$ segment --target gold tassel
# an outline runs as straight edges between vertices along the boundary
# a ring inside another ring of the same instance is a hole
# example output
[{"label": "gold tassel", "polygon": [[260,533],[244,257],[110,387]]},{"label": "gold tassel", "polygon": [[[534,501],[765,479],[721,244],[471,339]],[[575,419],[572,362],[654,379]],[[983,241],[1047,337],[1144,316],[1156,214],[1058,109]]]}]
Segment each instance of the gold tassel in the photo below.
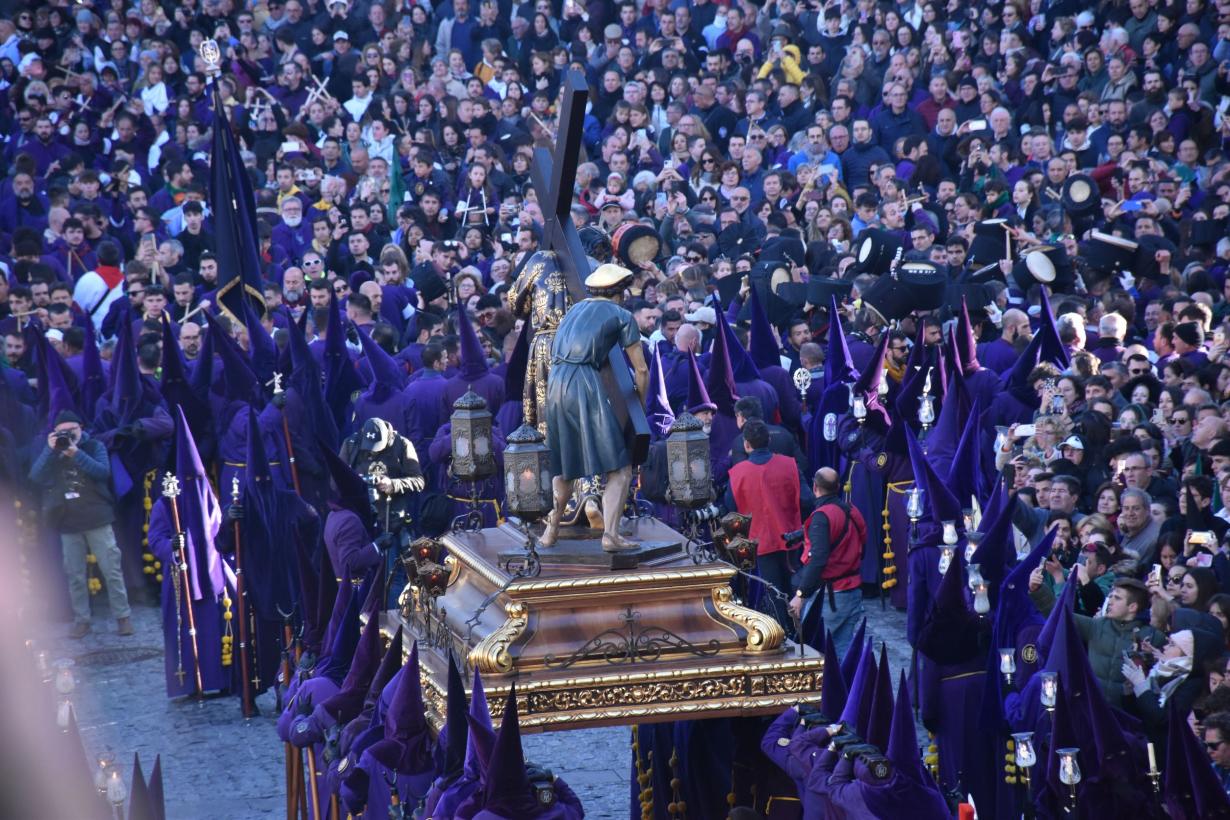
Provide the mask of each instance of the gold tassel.
[{"label": "gold tassel", "polygon": [[225,667],[231,666],[233,662],[233,623],[232,600],[225,591],[222,601],[223,607],[224,631],[221,637],[221,665]]}]

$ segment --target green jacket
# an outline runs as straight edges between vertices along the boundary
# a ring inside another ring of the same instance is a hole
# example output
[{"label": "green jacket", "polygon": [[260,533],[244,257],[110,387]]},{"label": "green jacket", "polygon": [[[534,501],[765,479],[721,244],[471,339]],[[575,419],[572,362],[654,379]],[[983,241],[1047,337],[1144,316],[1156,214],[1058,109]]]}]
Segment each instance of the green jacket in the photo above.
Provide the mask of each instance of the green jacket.
[{"label": "green jacket", "polygon": [[[1163,646],[1166,637],[1143,621],[1121,622],[1102,617],[1089,617],[1081,615],[1073,615],[1075,626],[1087,648],[1091,669],[1109,703],[1114,706],[1123,708],[1125,697],[1124,691],[1125,681],[1121,670],[1124,658],[1124,653],[1135,649],[1134,638],[1147,639],[1155,646]],[[1044,583],[1029,595],[1042,614],[1049,614],[1055,604],[1056,596]]]}]

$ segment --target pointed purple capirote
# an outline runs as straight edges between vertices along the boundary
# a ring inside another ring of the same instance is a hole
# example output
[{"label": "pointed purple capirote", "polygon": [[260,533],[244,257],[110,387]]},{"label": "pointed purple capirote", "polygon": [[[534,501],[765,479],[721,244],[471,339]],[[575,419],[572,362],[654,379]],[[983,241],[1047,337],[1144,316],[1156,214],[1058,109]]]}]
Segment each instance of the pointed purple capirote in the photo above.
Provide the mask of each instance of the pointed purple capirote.
[{"label": "pointed purple capirote", "polygon": [[948,472],[970,415],[972,403],[964,378],[960,373],[954,371],[948,375],[949,380],[935,425],[927,437],[927,457],[940,473]]},{"label": "pointed purple capirote", "polygon": [[215,540],[222,525],[221,507],[208,477],[182,405],[175,408],[176,422],[176,472],[181,484],[181,493],[177,501],[181,526],[188,542],[185,552],[190,564],[189,576],[191,580],[193,600],[217,600],[225,590],[223,562],[215,547]]},{"label": "pointed purple capirote", "polygon": [[81,408],[87,425],[92,423],[99,399],[107,392],[107,378],[104,371],[92,321],[87,321],[84,326],[85,336],[82,354],[82,366],[83,382],[81,386]]},{"label": "pointed purple capirote", "polygon": [[916,723],[912,708],[909,691],[904,670],[899,672],[898,688],[893,713],[890,734],[885,753],[899,773],[918,784],[927,784],[931,779],[924,771],[919,751]]},{"label": "pointed purple capirote", "polygon": [[465,757],[464,768],[468,775],[477,778],[486,770],[486,757],[481,760],[474,756],[481,750],[475,745],[482,739],[476,736],[473,728],[476,722],[494,739],[494,730],[480,674],[476,667],[473,675],[469,711],[469,724],[470,730]]},{"label": "pointed purple capirote", "polygon": [[402,775],[413,776],[431,772],[433,767],[431,749],[432,743],[426,720],[421,687],[417,640],[412,646],[410,654],[384,717],[384,739],[372,745],[368,750],[373,758],[385,767]]},{"label": "pointed purple capirote", "polygon": [[327,713],[335,723],[344,723],[356,717],[362,709],[363,702],[381,661],[379,619],[371,616],[364,628],[349,668],[340,686],[338,692],[324,700],[317,708]]},{"label": "pointed purple capirote", "polygon": [[888,662],[886,645],[882,642],[872,700],[872,707],[865,739],[871,744],[882,750],[886,747],[891,735],[891,723],[893,711],[893,696],[891,675]]},{"label": "pointed purple capirote", "polygon": [[665,438],[668,434],[675,417],[669,401],[663,377],[659,346],[655,346],[650,361],[649,384],[648,395],[646,399],[646,416],[649,421],[651,432],[656,439]]},{"label": "pointed purple capirote", "polygon": [[977,340],[969,314],[966,298],[963,295],[955,335],[955,344],[957,358],[963,374],[967,375],[980,367],[977,357]]},{"label": "pointed purple capirote", "polygon": [[123,330],[117,334],[117,340],[112,354],[109,389],[111,410],[120,424],[130,423],[136,419],[143,400],[143,387],[137,359],[134,340],[126,322],[122,326]]},{"label": "pointed purple capirote", "polygon": [[841,383],[853,383],[858,377],[859,373],[852,360],[842,324],[836,295],[831,297],[829,313],[830,320],[824,372],[824,388]]},{"label": "pointed purple capirote", "polygon": [[40,333],[38,360],[41,384],[46,386],[47,398],[46,416],[49,431],[54,425],[55,420],[61,412],[70,411],[82,416],[68,381],[72,376],[64,359]]},{"label": "pointed purple capirote", "polygon": [[[823,712],[829,716],[839,715],[844,711],[848,695],[846,683],[842,673],[841,662],[838,656],[831,631],[826,631],[824,672],[823,675],[822,702]],[[861,635],[855,639],[861,644]]]},{"label": "pointed purple capirote", "polygon": [[262,404],[262,389],[258,377],[248,364],[246,356],[215,317],[205,312],[208,325],[208,337],[212,344],[214,350],[219,356],[222,367],[223,390],[224,396],[228,401],[238,401],[250,404]]},{"label": "pointed purple capirote", "polygon": [[463,378],[473,380],[485,375],[489,372],[488,363],[480,341],[464,307],[460,302],[457,306],[457,327],[459,347],[460,371]]},{"label": "pointed purple capirote", "polygon": [[766,314],[757,288],[751,288],[750,301],[751,319],[749,337],[748,352],[756,368],[781,367],[781,349],[780,340]]},{"label": "pointed purple capirote", "polygon": [[860,624],[840,663],[840,667],[847,694],[849,692],[862,656],[863,649],[866,639],[866,617]]},{"label": "pointed purple capirote", "polygon": [[277,368],[279,353],[275,342],[265,328],[249,301],[245,299],[243,306],[243,321],[248,333],[250,354],[249,359],[252,369],[262,384],[267,384],[272,381],[273,375]]},{"label": "pointed purple capirote", "polygon": [[468,706],[463,679],[455,658],[450,651],[449,661],[446,715],[447,743],[442,776],[448,779],[456,778],[463,773],[468,739],[468,725],[467,720]]},{"label": "pointed purple capirote", "polygon": [[[734,418],[734,405],[739,396],[733,371],[728,339],[725,333],[720,332],[715,334],[705,386],[710,399],[715,405],[718,412]],[[722,311],[718,311],[719,318]]]},{"label": "pointed purple capirote", "polygon": [[128,820],[157,820],[151,803],[147,781],[142,770],[138,753],[134,753],[131,783],[129,791],[129,807]]},{"label": "pointed purple capirote", "polygon": [[507,401],[521,401],[523,396],[526,370],[529,358],[529,342],[532,334],[531,323],[525,322],[508,360],[505,375],[505,396]]},{"label": "pointed purple capirote", "polygon": [[502,722],[492,752],[484,784],[483,809],[487,812],[509,818],[528,818],[537,815],[540,809],[531,792],[525,769],[525,763],[521,742],[515,681],[511,686],[505,705]]},{"label": "pointed purple capirote", "polygon": [[994,516],[991,517],[991,503],[983,516],[983,530],[982,539],[972,556],[970,563],[979,565],[983,578],[988,582],[988,596],[993,610],[998,606],[1002,581],[1016,561],[1016,553],[1012,530],[1012,518],[1017,502],[1017,496],[1006,492],[1001,481],[997,486],[992,498],[994,502]]},{"label": "pointed purple capirote", "polygon": [[962,507],[959,501],[953,496],[946,483],[933,470],[912,431],[907,426],[905,433],[912,468],[916,484],[922,487],[925,493],[925,505],[932,522],[937,526],[946,521],[954,521],[959,531],[963,527]]},{"label": "pointed purple capirote", "polygon": [[327,330],[324,347],[324,358],[326,369],[326,403],[333,415],[339,431],[344,431],[350,416],[351,396],[365,387],[351,359],[346,343],[346,328],[341,314],[339,300],[334,295],[330,298]]},{"label": "pointed purple capirote", "polygon": [[885,359],[888,343],[888,333],[882,333],[879,340],[874,354],[854,385],[853,392],[855,396],[863,396],[869,417],[872,413],[880,414],[885,425],[891,425],[892,417],[888,409],[883,403],[879,391],[885,377]]},{"label": "pointed purple capirote", "polygon": [[397,361],[372,339],[369,333],[364,328],[355,328],[366,359],[371,369],[373,379],[366,392],[379,399],[404,389],[406,380],[405,371]]},{"label": "pointed purple capirote", "polygon": [[962,507],[972,509],[973,499],[979,495],[981,470],[980,447],[981,428],[979,422],[982,407],[976,399],[968,417],[947,472],[948,485]]},{"label": "pointed purple capirote", "polygon": [[330,502],[340,508],[354,513],[360,520],[368,533],[374,533],[376,524],[376,517],[370,501],[369,490],[363,479],[344,461],[330,449],[322,444],[320,452],[328,468],[332,482],[332,489],[330,495]]},{"label": "pointed purple capirote", "polygon": [[1209,761],[1208,755],[1202,743],[1190,729],[1185,715],[1175,705],[1168,707],[1168,723],[1166,757],[1162,770],[1161,787],[1163,801],[1171,818],[1224,818],[1230,816],[1230,801]]},{"label": "pointed purple capirote", "polygon": [[717,331],[716,336],[725,338],[733,377],[736,383],[744,383],[758,380],[760,375],[754,363],[730,326],[723,311],[717,311]]},{"label": "pointed purple capirote", "polygon": [[1039,353],[1039,362],[1051,362],[1061,371],[1066,370],[1070,364],[1070,358],[1057,330],[1056,322],[1045,287],[1041,289],[1040,301],[1041,305],[1041,322],[1039,334],[1042,338],[1042,343]]},{"label": "pointed purple capirote", "polygon": [[694,353],[689,352],[689,378],[687,404],[687,412],[694,413],[705,410],[716,412],[718,407],[710,398],[705,382],[700,373],[698,362]]},{"label": "pointed purple capirote", "polygon": [[148,788],[151,804],[154,811],[156,820],[166,820],[166,812],[163,779],[160,754],[155,757],[155,762],[148,781]]},{"label": "pointed purple capirote", "polygon": [[874,689],[877,670],[874,653],[870,641],[866,641],[862,646],[859,664],[850,686],[845,707],[840,717],[840,721],[847,729],[864,738],[870,717],[873,704]]}]

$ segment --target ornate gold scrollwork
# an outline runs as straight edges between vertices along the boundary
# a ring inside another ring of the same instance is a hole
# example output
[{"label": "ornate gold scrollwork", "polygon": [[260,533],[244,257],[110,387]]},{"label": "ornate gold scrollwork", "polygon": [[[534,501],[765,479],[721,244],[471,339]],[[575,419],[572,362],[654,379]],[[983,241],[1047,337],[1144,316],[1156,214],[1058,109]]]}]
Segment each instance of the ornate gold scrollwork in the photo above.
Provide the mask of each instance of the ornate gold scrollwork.
[{"label": "ornate gold scrollwork", "polygon": [[782,644],[785,638],[784,630],[772,617],[735,603],[733,591],[730,585],[712,588],[712,599],[716,609],[720,615],[734,622],[747,631],[745,646],[749,652],[766,652],[778,649]]},{"label": "ornate gold scrollwork", "polygon": [[469,662],[482,673],[508,674],[513,668],[513,659],[509,651],[509,646],[523,634],[528,622],[528,607],[522,602],[510,602],[505,605],[506,619],[502,625],[476,645],[469,653]]}]

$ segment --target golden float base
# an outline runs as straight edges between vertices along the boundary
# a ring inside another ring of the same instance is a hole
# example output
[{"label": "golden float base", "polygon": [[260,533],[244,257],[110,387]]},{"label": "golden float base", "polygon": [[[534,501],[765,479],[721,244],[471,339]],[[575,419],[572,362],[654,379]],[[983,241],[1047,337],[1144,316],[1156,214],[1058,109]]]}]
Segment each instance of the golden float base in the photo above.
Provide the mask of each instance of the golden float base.
[{"label": "golden float base", "polygon": [[528,732],[677,720],[773,714],[801,701],[819,701],[824,657],[787,641],[780,625],[769,616],[736,603],[730,584],[737,571],[724,562],[696,565],[682,548],[684,537],[654,518],[636,520],[631,538],[648,546],[638,568],[612,571],[597,539],[567,532],[555,549],[539,549],[543,569],[536,578],[516,578],[504,567],[510,556],[522,555],[526,536],[513,525],[446,535],[448,588],[434,603],[423,600],[408,586],[401,609],[385,614],[389,632],[404,624],[407,642],[418,640],[428,718],[437,729],[444,721],[449,651],[480,671],[494,718],[499,718],[508,689],[516,682],[521,725]]}]

